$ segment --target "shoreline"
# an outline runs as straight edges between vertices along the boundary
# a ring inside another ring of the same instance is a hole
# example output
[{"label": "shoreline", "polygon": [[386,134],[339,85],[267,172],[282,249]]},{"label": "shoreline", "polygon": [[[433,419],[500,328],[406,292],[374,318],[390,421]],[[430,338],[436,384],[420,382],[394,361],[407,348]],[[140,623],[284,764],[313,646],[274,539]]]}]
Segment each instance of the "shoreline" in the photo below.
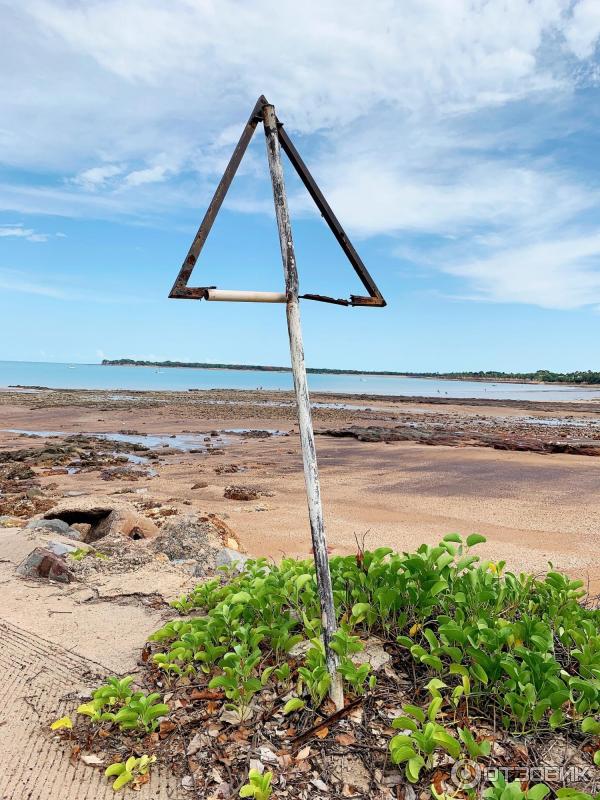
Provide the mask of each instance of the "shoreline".
[{"label": "shoreline", "polygon": [[[528,378],[492,377],[477,376],[466,374],[462,376],[449,374],[400,372],[385,370],[383,371],[306,367],[307,374],[330,375],[366,376],[370,377],[449,381],[463,383],[467,382],[495,384],[499,383],[533,385],[547,385],[555,388],[563,386],[568,387],[600,389],[600,383],[561,381],[545,381]],[[199,364],[179,362],[159,362],[139,363],[133,362],[121,363],[117,361],[105,360],[97,366],[122,367],[134,367],[156,369],[182,369],[224,371],[262,372],[271,373],[291,373],[291,368],[283,366],[255,365],[232,365]],[[97,364],[85,364],[85,366],[94,366]]]},{"label": "shoreline", "polygon": [[[581,399],[572,400],[522,399],[478,397],[450,397],[435,395],[390,395],[374,393],[359,393],[332,391],[320,389],[311,391],[311,402],[335,402],[362,403],[369,402],[393,404],[447,406],[468,406],[493,409],[502,408],[562,413],[570,411],[585,413],[600,413],[600,399],[585,400]],[[117,394],[116,400],[125,400],[127,394],[139,400],[157,395],[166,400],[182,398],[191,399],[195,397],[233,395],[236,400],[242,400],[246,397],[256,398],[256,403],[269,402],[269,396],[274,395],[277,400],[289,399],[290,403],[294,404],[294,394],[292,389],[262,388],[258,389],[238,388],[143,389],[50,387],[31,385],[10,385],[6,387],[0,386],[0,394],[9,395],[13,393],[17,395],[38,396],[47,393],[80,395],[91,398],[105,394]]]}]

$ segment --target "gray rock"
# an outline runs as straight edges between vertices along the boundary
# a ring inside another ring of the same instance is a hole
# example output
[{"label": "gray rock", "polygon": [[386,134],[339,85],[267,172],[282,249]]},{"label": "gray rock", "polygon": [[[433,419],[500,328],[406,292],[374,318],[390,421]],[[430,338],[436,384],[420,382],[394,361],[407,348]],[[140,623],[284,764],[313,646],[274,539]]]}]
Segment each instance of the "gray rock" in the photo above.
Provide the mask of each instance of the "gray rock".
[{"label": "gray rock", "polygon": [[66,543],[55,541],[49,541],[46,545],[47,549],[57,556],[61,557],[77,551],[78,547]]},{"label": "gray rock", "polygon": [[368,662],[375,673],[391,660],[391,655],[384,650],[379,640],[374,638],[370,638],[364,642],[364,650],[352,655],[352,661],[356,664],[360,665]]},{"label": "gray rock", "polygon": [[75,540],[80,541],[81,539],[81,534],[61,519],[33,519],[28,522],[26,527],[29,529],[42,529],[66,536]]},{"label": "gray rock", "polygon": [[17,574],[23,577],[36,579],[51,580],[67,583],[71,581],[72,576],[66,565],[64,559],[45,548],[37,547],[18,566],[16,570]]},{"label": "gray rock", "polygon": [[222,566],[230,566],[235,565],[238,570],[242,571],[246,562],[249,560],[249,557],[237,551],[227,547],[224,547],[216,553],[215,563],[217,567]]},{"label": "gray rock", "polygon": [[186,561],[191,559],[195,561],[201,561],[207,566],[211,566],[213,562],[213,544],[214,532],[211,525],[198,520],[194,515],[179,517],[165,524],[156,538],[152,541],[152,548],[157,552],[162,552],[172,561]]}]

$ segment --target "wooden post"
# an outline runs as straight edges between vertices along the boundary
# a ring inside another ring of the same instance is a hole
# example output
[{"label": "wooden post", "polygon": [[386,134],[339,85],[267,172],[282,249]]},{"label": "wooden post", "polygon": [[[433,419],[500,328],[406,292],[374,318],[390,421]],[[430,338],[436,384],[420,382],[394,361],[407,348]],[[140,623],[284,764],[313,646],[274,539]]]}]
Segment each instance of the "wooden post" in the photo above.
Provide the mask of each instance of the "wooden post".
[{"label": "wooden post", "polygon": [[331,678],[330,697],[339,711],[344,705],[341,675],[337,672],[338,660],[336,654],[330,647],[331,639],[337,628],[323,517],[318,470],[305,365],[300,319],[298,279],[284,179],[275,109],[272,105],[264,105],[263,110],[264,126],[285,280],[287,299],[286,307],[293,377],[295,390],[312,540],[322,618],[324,644],[327,668]]}]

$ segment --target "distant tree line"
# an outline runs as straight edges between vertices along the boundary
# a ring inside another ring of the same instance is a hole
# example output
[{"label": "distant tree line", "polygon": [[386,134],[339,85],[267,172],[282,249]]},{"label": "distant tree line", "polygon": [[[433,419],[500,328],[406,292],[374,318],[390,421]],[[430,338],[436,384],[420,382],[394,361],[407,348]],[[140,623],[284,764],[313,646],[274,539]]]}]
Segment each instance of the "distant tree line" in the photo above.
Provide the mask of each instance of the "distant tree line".
[{"label": "distant tree line", "polygon": [[472,380],[537,382],[550,383],[581,384],[600,384],[600,372],[590,370],[562,373],[545,370],[538,370],[534,372],[505,372],[490,370],[486,371],[460,372],[441,373],[437,372],[421,373],[410,373],[414,377],[430,377]]},{"label": "distant tree line", "polygon": [[[570,384],[600,384],[600,372],[590,370],[564,373],[542,370],[531,372],[474,371],[454,372],[420,372],[374,371],[324,368],[307,368],[308,372],[314,374],[339,374],[428,378],[463,380],[555,383]],[[113,366],[135,366],[165,368],[193,368],[280,372],[291,372],[289,367],[261,365],[209,363],[205,362],[155,361],[136,360],[124,358],[111,360],[103,358],[102,365]]]},{"label": "distant tree line", "polygon": [[[150,361],[127,359],[102,359],[102,365],[113,366],[134,366],[168,368],[192,368],[238,370],[274,372],[291,372],[291,367],[261,365],[239,364],[228,364],[199,362],[159,361]],[[308,368],[307,372],[315,374],[345,374],[368,375],[399,376],[405,373],[386,371],[372,371],[341,369],[317,368]]]}]

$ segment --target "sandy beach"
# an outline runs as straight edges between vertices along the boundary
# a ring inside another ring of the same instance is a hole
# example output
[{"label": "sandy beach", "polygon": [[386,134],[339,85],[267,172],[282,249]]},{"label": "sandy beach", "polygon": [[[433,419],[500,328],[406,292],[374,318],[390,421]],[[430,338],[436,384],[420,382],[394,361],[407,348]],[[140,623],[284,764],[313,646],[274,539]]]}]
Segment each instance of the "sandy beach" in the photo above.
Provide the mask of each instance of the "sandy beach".
[{"label": "sandy beach", "polygon": [[[600,587],[598,570],[594,563],[599,500],[600,457],[531,451],[528,442],[600,444],[600,409],[591,404],[556,404],[473,402],[453,403],[314,395],[314,424],[317,432],[343,430],[353,426],[388,430],[400,425],[420,431],[434,431],[439,442],[401,441],[366,441],[318,434],[317,441],[329,545],[332,553],[351,553],[362,541],[368,549],[384,544],[401,551],[424,542],[435,542],[448,531],[484,533],[488,539],[481,555],[506,560],[513,569],[543,570],[549,562],[590,582],[591,592]],[[110,496],[117,492],[138,505],[150,498],[178,509],[216,515],[233,531],[243,550],[254,556],[308,555],[310,546],[302,468],[292,398],[288,393],[225,391],[170,393],[46,391],[30,394],[3,392],[0,396],[0,450],[40,446],[52,439],[32,438],[8,430],[92,434],[125,431],[140,435],[152,450],[152,475],[132,464],[128,480],[108,480],[97,470],[85,468],[38,476],[41,490],[55,501],[71,492]],[[263,493],[257,501],[241,502],[223,497],[229,484],[242,484]],[[180,449],[177,440],[152,441],[151,436],[196,436],[200,445]],[[495,445],[472,446],[473,435],[493,432]],[[524,451],[495,449],[502,436],[524,446]],[[449,446],[443,442],[457,433],[464,438]],[[244,432],[267,431],[260,439]]]}]

